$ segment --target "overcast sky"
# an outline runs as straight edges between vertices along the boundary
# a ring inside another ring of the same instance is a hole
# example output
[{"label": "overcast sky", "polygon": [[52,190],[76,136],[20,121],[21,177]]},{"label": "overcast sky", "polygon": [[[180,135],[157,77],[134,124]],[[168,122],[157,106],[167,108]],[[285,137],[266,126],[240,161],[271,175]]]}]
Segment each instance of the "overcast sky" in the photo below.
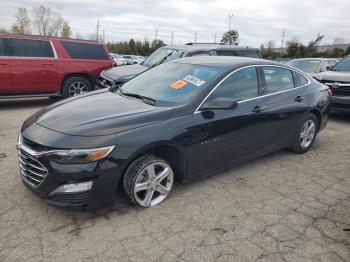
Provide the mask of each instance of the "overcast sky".
[{"label": "overcast sky", "polygon": [[214,42],[214,36],[217,35],[217,42],[221,39],[222,33],[228,29],[228,14],[234,14],[232,21],[232,28],[237,29],[240,35],[240,45],[246,45],[258,47],[262,43],[273,40],[276,46],[280,46],[282,32],[285,28],[287,41],[293,38],[305,43],[316,37],[317,33],[326,34],[322,44],[332,43],[335,37],[342,37],[350,43],[350,0],[334,0],[330,1],[318,0],[229,0],[141,0],[137,1],[131,0],[48,0],[44,1],[30,0],[1,0],[0,15],[0,27],[9,28],[14,21],[14,15],[18,7],[26,7],[31,11],[32,7],[42,4],[62,14],[65,19],[70,23],[73,33],[87,35],[96,32],[97,20],[105,31],[106,41],[113,41],[126,40],[132,38],[142,40],[146,37],[150,40],[155,39],[155,30],[158,29],[158,38],[170,43],[171,35],[173,31],[175,44],[193,42],[195,33],[197,33],[197,42]]}]

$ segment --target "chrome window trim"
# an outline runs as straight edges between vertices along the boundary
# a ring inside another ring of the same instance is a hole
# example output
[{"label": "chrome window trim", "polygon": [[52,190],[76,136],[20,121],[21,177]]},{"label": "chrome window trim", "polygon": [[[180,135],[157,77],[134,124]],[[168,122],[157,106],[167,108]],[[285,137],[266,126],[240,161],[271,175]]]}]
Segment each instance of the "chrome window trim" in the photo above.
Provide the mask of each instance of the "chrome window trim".
[{"label": "chrome window trim", "polygon": [[251,65],[242,67],[235,70],[230,73],[221,80],[209,93],[202,101],[196,109],[193,114],[196,114],[201,112],[199,109],[206,100],[216,89],[223,82],[229,77],[236,72],[243,69],[253,67],[274,67],[283,68],[300,74],[306,78],[308,82],[304,85],[281,91],[269,94],[263,95],[248,99],[246,99],[238,101],[238,104],[257,99],[286,92],[304,87],[312,83],[311,82],[311,81],[307,75],[302,72],[299,71],[291,68],[279,65],[267,65],[260,64],[258,65]]}]

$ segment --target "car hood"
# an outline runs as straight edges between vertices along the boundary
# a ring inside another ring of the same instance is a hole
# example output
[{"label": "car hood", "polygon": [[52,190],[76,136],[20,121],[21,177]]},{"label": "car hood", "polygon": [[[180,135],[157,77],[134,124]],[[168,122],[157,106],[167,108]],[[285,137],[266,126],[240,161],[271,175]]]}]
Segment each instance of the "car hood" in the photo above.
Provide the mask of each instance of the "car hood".
[{"label": "car hood", "polygon": [[148,69],[148,67],[138,64],[133,65],[126,66],[120,67],[115,67],[105,71],[103,74],[103,76],[116,81],[120,79],[125,77],[125,78],[129,79],[134,76]]},{"label": "car hood", "polygon": [[169,118],[174,108],[158,107],[146,104],[141,100],[134,98],[121,96],[116,93],[108,92],[99,92],[76,99],[72,99],[68,101],[55,104],[40,111],[27,121],[32,123],[25,123],[24,126],[28,126],[33,123],[37,124],[48,129],[69,135],[80,136],[99,136],[115,134],[148,125],[163,121]]},{"label": "car hood", "polygon": [[333,81],[341,81],[350,82],[350,72],[338,71],[327,71],[315,75],[314,77],[319,80],[322,81],[326,80]]}]

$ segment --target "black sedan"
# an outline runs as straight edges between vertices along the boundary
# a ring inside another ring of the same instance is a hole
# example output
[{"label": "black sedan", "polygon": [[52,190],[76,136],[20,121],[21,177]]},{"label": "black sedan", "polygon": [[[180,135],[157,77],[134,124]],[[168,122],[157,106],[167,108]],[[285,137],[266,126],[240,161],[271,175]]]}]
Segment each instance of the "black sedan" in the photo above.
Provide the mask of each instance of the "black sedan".
[{"label": "black sedan", "polygon": [[118,89],[100,90],[59,102],[34,114],[23,123],[18,143],[20,172],[24,184],[50,204],[67,207],[83,207],[96,208],[115,203],[117,192],[122,190],[132,202],[144,207],[154,206],[166,199],[172,189],[175,180],[189,180],[202,177],[232,166],[287,147],[297,153],[305,153],[311,148],[319,131],[327,125],[331,97],[328,87],[295,69],[265,60],[237,57],[196,57],[172,61],[149,70],[131,80]]}]

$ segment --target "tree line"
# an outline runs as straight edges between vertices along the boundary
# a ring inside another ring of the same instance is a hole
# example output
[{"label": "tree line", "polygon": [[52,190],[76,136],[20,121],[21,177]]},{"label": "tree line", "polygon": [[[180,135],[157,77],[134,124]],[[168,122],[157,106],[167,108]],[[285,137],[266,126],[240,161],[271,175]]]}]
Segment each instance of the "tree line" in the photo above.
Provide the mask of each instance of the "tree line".
[{"label": "tree line", "polygon": [[[350,45],[345,51],[338,47],[334,47],[333,49],[320,52],[316,49],[324,37],[322,34],[318,34],[316,39],[309,41],[307,45],[305,45],[296,40],[292,40],[287,42],[287,46],[285,52],[275,50],[279,48],[274,48],[274,44],[273,41],[269,41],[266,46],[262,44],[260,48],[263,58],[267,59],[274,60],[282,58],[292,58],[290,59],[299,58],[319,57],[334,58],[338,58],[343,57],[350,54]],[[333,44],[336,45],[344,44],[344,40],[341,38],[336,38]]]}]

